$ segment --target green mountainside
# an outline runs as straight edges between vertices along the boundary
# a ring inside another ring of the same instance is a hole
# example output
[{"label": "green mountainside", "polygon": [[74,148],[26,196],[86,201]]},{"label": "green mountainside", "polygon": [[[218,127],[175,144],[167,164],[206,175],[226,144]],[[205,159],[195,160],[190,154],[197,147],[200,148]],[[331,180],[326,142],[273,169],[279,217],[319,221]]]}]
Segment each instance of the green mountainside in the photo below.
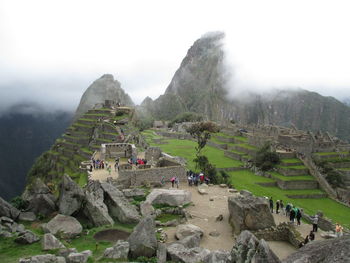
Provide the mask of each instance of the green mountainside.
[{"label": "green mountainside", "polygon": [[177,115],[184,112],[195,112],[205,115],[212,120],[222,122],[227,122],[231,120],[245,124],[272,124],[284,126],[295,125],[298,129],[316,131],[327,131],[343,139],[349,140],[350,136],[347,132],[350,128],[350,108],[345,104],[331,97],[325,97],[313,92],[300,89],[277,90],[261,95],[246,92],[243,96],[238,96],[228,99],[228,88],[232,91],[236,88],[228,82],[228,76],[225,66],[225,55],[222,42],[225,34],[218,32],[205,35],[194,43],[183,60],[163,95],[153,101],[147,97],[138,109],[144,113],[152,115],[154,119],[172,120]]}]

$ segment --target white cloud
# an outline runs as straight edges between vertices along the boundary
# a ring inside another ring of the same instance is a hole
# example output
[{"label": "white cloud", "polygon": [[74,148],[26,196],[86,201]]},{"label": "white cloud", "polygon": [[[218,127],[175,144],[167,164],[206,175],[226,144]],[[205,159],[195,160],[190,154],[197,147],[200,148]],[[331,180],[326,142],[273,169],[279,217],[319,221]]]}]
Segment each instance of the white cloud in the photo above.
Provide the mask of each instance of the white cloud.
[{"label": "white cloud", "polygon": [[[36,0],[26,1],[12,0],[0,1],[0,96],[19,100],[29,98],[50,101],[73,108],[77,105],[82,93],[92,81],[105,73],[112,73],[121,82],[123,87],[138,104],[147,94],[154,98],[163,93],[190,46],[198,38],[207,31],[224,30],[227,36],[226,45],[230,62],[235,70],[235,88],[242,86],[263,90],[273,86],[296,86],[317,91],[325,95],[340,97],[350,96],[350,75],[347,71],[350,67],[350,37],[347,33],[350,22],[348,1],[277,1],[160,1],[122,1],[108,0],[92,1],[68,0],[54,1]],[[8,87],[14,87],[15,87],[17,96],[9,95]]]}]

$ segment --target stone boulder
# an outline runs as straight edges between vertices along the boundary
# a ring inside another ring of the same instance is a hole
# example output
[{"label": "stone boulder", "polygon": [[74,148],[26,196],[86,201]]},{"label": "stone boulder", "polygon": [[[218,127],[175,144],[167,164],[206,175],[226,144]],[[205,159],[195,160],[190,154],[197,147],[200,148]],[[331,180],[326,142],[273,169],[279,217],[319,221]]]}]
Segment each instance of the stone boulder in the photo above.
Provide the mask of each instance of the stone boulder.
[{"label": "stone boulder", "polygon": [[131,204],[123,194],[122,192],[112,185],[108,183],[101,183],[101,186],[104,191],[105,195],[105,202],[108,208],[110,215],[117,220],[122,223],[138,223],[141,218],[135,206]]},{"label": "stone boulder", "polygon": [[130,253],[132,258],[136,258],[140,256],[152,257],[156,254],[157,246],[157,242],[155,224],[154,220],[152,216],[147,216],[141,220],[129,237],[127,241],[129,242],[130,246]]},{"label": "stone boulder", "polygon": [[335,263],[350,262],[350,236],[342,236],[344,237],[318,241],[314,241],[309,243],[292,254],[285,259],[282,263],[290,263],[294,262],[303,263],[326,263],[330,262]]},{"label": "stone boulder", "polygon": [[39,241],[40,239],[39,237],[32,232],[28,230],[27,230],[24,232],[19,234],[19,235],[15,240],[16,243],[23,244],[31,244]]},{"label": "stone boulder", "polygon": [[36,178],[32,184],[28,185],[26,189],[22,195],[23,200],[27,201],[28,205],[27,210],[36,214],[41,214],[47,216],[56,211],[56,197],[52,194],[50,189],[42,182],[40,178]]},{"label": "stone boulder", "polygon": [[207,184],[203,184],[205,183],[201,184],[197,187],[197,189],[199,194],[204,195],[208,194],[209,189]]},{"label": "stone boulder", "polygon": [[96,226],[109,225],[113,225],[114,221],[110,215],[107,207],[104,201],[104,192],[99,181],[94,181],[90,183],[85,193],[85,199],[86,203],[83,211],[85,215],[89,218],[89,220],[92,224]]},{"label": "stone boulder", "polygon": [[20,214],[20,211],[16,208],[14,207],[9,203],[0,197],[0,217],[4,216],[13,219],[17,219]]},{"label": "stone boulder", "polygon": [[233,229],[235,234],[239,234],[242,230],[251,230],[255,231],[260,229],[264,229],[270,227],[276,226],[274,219],[271,213],[269,208],[268,201],[264,198],[256,197],[252,195],[237,195],[233,196],[230,196],[228,200],[229,217],[229,221]]},{"label": "stone boulder", "polygon": [[61,249],[65,248],[65,247],[55,236],[50,233],[45,233],[42,240],[42,250],[46,250]]},{"label": "stone boulder", "polygon": [[196,235],[200,237],[202,237],[204,233],[202,229],[199,227],[192,224],[181,224],[177,226],[176,229],[175,237],[180,240],[186,237]]},{"label": "stone boulder", "polygon": [[25,221],[32,222],[36,220],[36,215],[32,212],[20,212],[19,219],[21,221]]},{"label": "stone boulder", "polygon": [[140,207],[140,211],[142,216],[144,216],[151,215],[155,213],[155,209],[154,208],[150,203],[146,202],[141,202]]},{"label": "stone boulder", "polygon": [[123,189],[122,191],[125,197],[129,198],[138,197],[145,197],[146,195],[146,193],[144,189],[140,188],[133,188],[131,189]]},{"label": "stone boulder", "polygon": [[60,186],[60,194],[58,202],[59,210],[59,214],[69,215],[69,216],[80,210],[82,204],[85,197],[83,190],[72,180],[70,176],[65,174],[63,177],[62,182]]},{"label": "stone boulder", "polygon": [[184,237],[184,238],[176,242],[179,243],[183,245],[187,248],[193,248],[198,247],[200,246],[201,236],[199,234],[195,234],[193,235]]},{"label": "stone boulder", "polygon": [[203,262],[203,261],[210,253],[211,252],[207,249],[199,247],[191,248],[187,248],[182,244],[176,242],[171,244],[167,247],[167,253],[169,258],[174,262],[195,263],[199,262]]},{"label": "stone boulder", "polygon": [[158,243],[157,251],[156,255],[157,253],[157,263],[166,263],[167,259],[167,248],[165,244],[163,243]]},{"label": "stone boulder", "polygon": [[109,248],[108,248],[104,251],[103,258],[120,259],[126,259],[128,258],[129,250],[129,243],[125,241],[121,240],[118,240],[116,244],[113,247]]},{"label": "stone boulder", "polygon": [[230,252],[227,251],[218,250],[210,252],[210,254],[205,257],[203,261],[205,263],[231,263],[231,257]]},{"label": "stone boulder", "polygon": [[42,228],[45,233],[50,233],[54,235],[58,234],[59,233],[64,237],[70,238],[74,237],[78,235],[82,232],[82,227],[78,220],[73,217],[59,214],[47,223],[46,224],[42,224]]},{"label": "stone boulder", "polygon": [[259,241],[251,232],[245,230],[239,235],[233,248],[231,252],[231,258],[232,262],[250,262],[263,263],[267,262],[272,263],[280,263],[280,260],[278,258],[269,247],[267,243],[263,239]]},{"label": "stone boulder", "polygon": [[74,252],[69,254],[67,258],[67,263],[85,263],[89,260],[87,259],[92,256],[92,251],[88,250],[86,250],[79,253]]},{"label": "stone boulder", "polygon": [[153,205],[156,204],[162,204],[172,206],[182,206],[191,202],[191,192],[184,190],[177,190],[159,189],[155,189],[147,196],[146,201],[147,202]]},{"label": "stone boulder", "polygon": [[66,263],[66,259],[60,256],[56,256],[51,254],[46,254],[44,255],[38,255],[26,258],[21,258],[19,259],[19,263]]}]

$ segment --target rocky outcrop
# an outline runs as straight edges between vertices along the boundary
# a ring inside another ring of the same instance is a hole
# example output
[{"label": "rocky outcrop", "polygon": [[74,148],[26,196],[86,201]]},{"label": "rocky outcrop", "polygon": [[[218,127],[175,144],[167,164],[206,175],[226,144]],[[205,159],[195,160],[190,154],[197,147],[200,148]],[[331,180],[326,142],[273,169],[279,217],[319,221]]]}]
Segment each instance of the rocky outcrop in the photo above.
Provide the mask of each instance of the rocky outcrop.
[{"label": "rocky outcrop", "polygon": [[191,248],[187,248],[182,244],[176,242],[171,244],[167,247],[167,252],[170,259],[174,262],[195,263],[199,262],[203,262],[203,261],[210,253],[211,252],[207,249],[199,247]]},{"label": "rocky outcrop", "polygon": [[230,252],[226,251],[217,250],[215,251],[210,252],[210,254],[205,257],[203,261],[205,263],[231,263],[231,257]]},{"label": "rocky outcrop", "polygon": [[129,198],[138,197],[145,197],[146,195],[145,190],[140,188],[134,188],[130,189],[123,189],[122,191],[125,197]]},{"label": "rocky outcrop", "polygon": [[186,237],[196,235],[200,237],[202,237],[204,232],[203,231],[201,228],[192,224],[181,224],[176,227],[176,230],[175,237],[180,240]]},{"label": "rocky outcrop", "polygon": [[141,220],[127,240],[130,245],[130,254],[132,258],[136,258],[140,256],[152,257],[156,255],[157,246],[157,242],[155,230],[155,224],[154,220],[152,216],[147,216]]},{"label": "rocky outcrop", "polygon": [[28,230],[27,230],[23,232],[19,234],[19,235],[15,240],[16,243],[23,244],[31,244],[40,240],[40,238],[32,232]]},{"label": "rocky outcrop", "polygon": [[228,200],[228,207],[230,215],[229,221],[232,226],[235,233],[238,234],[244,230],[257,230],[275,226],[275,223],[272,215],[269,209],[268,201],[264,198],[258,197],[251,195],[240,195],[230,196]]},{"label": "rocky outcrop", "polygon": [[110,215],[117,220],[122,223],[136,223],[140,221],[140,216],[136,209],[136,207],[131,204],[125,197],[122,192],[112,185],[108,183],[101,183],[102,188],[105,193],[105,202],[108,208]]},{"label": "rocky outcrop", "polygon": [[153,189],[151,193],[147,196],[146,201],[147,202],[151,204],[163,204],[171,206],[181,206],[185,204],[187,204],[191,202],[191,194],[189,191],[183,190],[178,190],[158,189]]},{"label": "rocky outcrop", "polygon": [[231,258],[232,262],[250,262],[263,263],[267,262],[272,263],[280,263],[280,261],[277,257],[269,247],[268,245],[263,239],[259,241],[251,232],[244,230],[238,237],[236,243],[233,248],[231,252]]},{"label": "rocky outcrop", "polygon": [[89,184],[87,189],[85,192],[85,201],[86,201],[83,213],[89,218],[89,220],[94,226],[111,225],[115,222],[114,221],[108,212],[108,208],[104,202],[104,191],[101,186],[101,185],[98,181],[94,181]]},{"label": "rocky outcrop", "polygon": [[27,201],[29,204],[27,210],[28,211],[34,212],[35,214],[39,214],[47,216],[56,211],[56,203],[55,205],[56,200],[55,196],[51,193],[50,189],[44,184],[40,178],[36,178],[32,184],[28,186],[27,187],[25,191],[22,195],[23,200]]},{"label": "rocky outcrop", "polygon": [[329,263],[327,262],[338,263],[349,262],[350,256],[350,236],[344,236],[344,237],[326,240],[320,241],[316,241],[309,243],[297,251],[286,258],[282,263],[292,263],[296,262],[301,263]]},{"label": "rocky outcrop", "polygon": [[66,215],[71,215],[79,211],[85,198],[84,192],[83,191],[71,178],[71,177],[65,174],[63,177],[62,182],[60,188],[60,194],[58,203],[59,209],[59,213]]},{"label": "rocky outcrop", "polygon": [[128,94],[125,93],[118,81],[114,79],[113,75],[109,74],[105,74],[100,78],[94,81],[87,89],[82,96],[74,118],[77,119],[83,114],[94,107],[95,104],[102,103],[106,100],[112,100],[120,103],[125,106],[133,106],[134,104]]},{"label": "rocky outcrop", "polygon": [[0,197],[0,217],[3,216],[14,219],[17,219],[20,214],[20,211],[14,207],[6,201]]},{"label": "rocky outcrop", "polygon": [[85,263],[89,260],[87,259],[92,256],[92,251],[88,250],[86,250],[79,253],[75,253],[75,252],[69,254],[67,258],[67,263]]},{"label": "rocky outcrop", "polygon": [[44,255],[38,255],[26,258],[21,258],[19,259],[19,263],[66,263],[66,261],[64,257],[52,255],[53,254],[46,254]]},{"label": "rocky outcrop", "polygon": [[118,240],[116,244],[112,247],[105,250],[103,256],[104,258],[119,259],[126,259],[128,258],[129,248],[129,243],[125,241],[121,240]]},{"label": "rocky outcrop", "polygon": [[65,247],[55,236],[50,233],[45,233],[42,239],[42,250],[46,250],[61,249],[65,248]]},{"label": "rocky outcrop", "polygon": [[74,237],[78,235],[82,232],[82,227],[78,220],[73,217],[64,215],[58,214],[46,224],[42,224],[42,228],[45,233],[50,233],[54,235],[58,234],[58,233],[64,237],[70,238]]},{"label": "rocky outcrop", "polygon": [[20,212],[19,219],[21,221],[27,221],[32,222],[36,220],[36,215],[32,212]]}]

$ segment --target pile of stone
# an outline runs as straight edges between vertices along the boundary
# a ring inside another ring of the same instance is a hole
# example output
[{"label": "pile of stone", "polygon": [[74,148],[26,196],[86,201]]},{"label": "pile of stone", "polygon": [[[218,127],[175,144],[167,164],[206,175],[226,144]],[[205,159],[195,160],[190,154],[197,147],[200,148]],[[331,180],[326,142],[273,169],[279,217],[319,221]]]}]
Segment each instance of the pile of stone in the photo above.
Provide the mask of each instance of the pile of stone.
[{"label": "pile of stone", "polygon": [[74,248],[72,249],[61,249],[58,251],[58,255],[48,254],[32,256],[33,257],[21,258],[19,259],[19,263],[86,263],[88,260],[92,255],[92,251],[88,250],[82,251],[83,252],[79,252]]}]

